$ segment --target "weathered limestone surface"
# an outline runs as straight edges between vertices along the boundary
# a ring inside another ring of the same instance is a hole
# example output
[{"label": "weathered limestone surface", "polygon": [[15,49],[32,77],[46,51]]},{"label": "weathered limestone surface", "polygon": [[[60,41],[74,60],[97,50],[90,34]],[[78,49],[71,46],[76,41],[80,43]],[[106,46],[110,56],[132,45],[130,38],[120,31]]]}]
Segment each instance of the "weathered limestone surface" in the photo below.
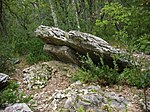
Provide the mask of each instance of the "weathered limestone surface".
[{"label": "weathered limestone surface", "polygon": [[84,84],[79,81],[77,81],[64,90],[56,90],[56,92],[48,99],[50,103],[49,105],[50,111],[55,112],[63,111],[64,112],[68,112],[66,111],[73,112],[77,112],[81,107],[84,111],[89,112],[106,112],[109,110],[110,110],[114,112],[122,112],[132,107],[131,102],[130,102],[124,97],[120,94],[117,94],[113,92],[104,92],[99,85],[93,84],[90,85]]},{"label": "weathered limestone surface", "polygon": [[[104,62],[110,66],[113,66],[113,61],[112,54],[122,54],[124,53],[120,50],[118,50],[109,45],[106,41],[100,38],[90,34],[84,33],[77,31],[72,31],[66,32],[60,29],[52,27],[45,26],[41,25],[42,26],[39,26],[35,32],[37,37],[41,38],[46,44],[44,47],[44,50],[48,52],[54,56],[58,59],[64,62],[76,63],[78,65],[79,63],[77,54],[86,56],[88,54],[93,61],[97,63],[98,61],[99,63],[99,56],[103,55],[103,58]],[[129,62],[125,60],[121,59],[117,61],[119,68],[124,68]]]},{"label": "weathered limestone surface", "polygon": [[23,83],[26,84],[28,89],[40,89],[45,87],[48,82],[49,78],[50,79],[52,72],[52,68],[50,67],[45,63],[39,63],[41,64],[31,66],[27,68],[26,67],[23,71]]},{"label": "weathered limestone surface", "polygon": [[59,46],[47,44],[45,44],[44,47],[44,52],[45,50],[48,54],[52,55],[55,59],[61,60],[60,61],[74,64],[78,65],[79,64],[79,60],[77,60],[77,58],[75,57],[77,57],[75,52],[73,52],[75,51],[66,46]]},{"label": "weathered limestone surface", "polygon": [[5,85],[6,87],[7,82],[9,78],[9,76],[3,73],[0,73],[0,89],[2,89]]},{"label": "weathered limestone surface", "polygon": [[17,103],[13,105],[5,108],[4,112],[32,112],[34,111],[30,111],[32,110],[24,103]]}]

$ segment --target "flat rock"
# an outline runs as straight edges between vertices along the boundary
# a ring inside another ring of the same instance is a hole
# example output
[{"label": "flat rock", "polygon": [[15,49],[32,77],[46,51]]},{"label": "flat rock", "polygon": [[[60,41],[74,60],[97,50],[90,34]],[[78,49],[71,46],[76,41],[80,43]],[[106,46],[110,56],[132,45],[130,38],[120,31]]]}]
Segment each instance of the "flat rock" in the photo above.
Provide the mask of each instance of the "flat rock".
[{"label": "flat rock", "polygon": [[9,78],[10,77],[6,74],[2,73],[0,73],[0,89],[2,89],[5,85],[6,87],[7,82]]},{"label": "flat rock", "polygon": [[5,108],[4,112],[32,112],[30,108],[24,103],[17,103],[13,105]]}]

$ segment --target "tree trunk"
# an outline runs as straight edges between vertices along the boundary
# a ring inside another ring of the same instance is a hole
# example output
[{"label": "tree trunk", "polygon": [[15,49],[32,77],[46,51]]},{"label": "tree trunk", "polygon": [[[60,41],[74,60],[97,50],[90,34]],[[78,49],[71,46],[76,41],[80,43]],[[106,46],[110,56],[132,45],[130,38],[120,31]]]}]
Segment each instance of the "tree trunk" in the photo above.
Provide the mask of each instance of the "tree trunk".
[{"label": "tree trunk", "polygon": [[57,27],[58,27],[58,22],[56,14],[54,10],[53,0],[49,0],[49,2],[50,6],[53,19],[54,22],[54,26]]},{"label": "tree trunk", "polygon": [[76,0],[72,0],[72,3],[75,14],[77,26],[78,30],[80,30],[80,27],[78,15],[76,7]]},{"label": "tree trunk", "polygon": [[81,8],[82,12],[80,13],[82,13],[82,17],[85,23],[86,31],[88,31],[87,20],[85,8],[85,0],[81,0]]},{"label": "tree trunk", "polygon": [[0,0],[0,31],[1,35],[3,32],[3,22],[2,15],[3,9],[2,4],[3,6],[3,2],[4,1]]}]

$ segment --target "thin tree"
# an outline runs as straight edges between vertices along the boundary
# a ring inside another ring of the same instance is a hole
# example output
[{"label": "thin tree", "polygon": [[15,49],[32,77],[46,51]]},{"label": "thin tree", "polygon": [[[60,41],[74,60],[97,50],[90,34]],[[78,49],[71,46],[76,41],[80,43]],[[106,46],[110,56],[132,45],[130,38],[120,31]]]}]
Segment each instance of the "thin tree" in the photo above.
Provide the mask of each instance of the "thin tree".
[{"label": "thin tree", "polygon": [[87,18],[86,11],[85,0],[81,0],[81,8],[82,12],[81,12],[83,20],[84,20],[86,31],[88,31],[88,29]]},{"label": "thin tree", "polygon": [[77,26],[78,30],[82,29],[80,27],[78,15],[76,7],[76,0],[72,0],[73,8],[75,13],[76,23],[77,21]]},{"label": "thin tree", "polygon": [[3,29],[3,21],[2,16],[3,14],[2,15],[3,10],[3,6],[2,8],[3,4],[3,2],[4,1],[0,0],[0,32],[2,35]]},{"label": "thin tree", "polygon": [[53,19],[54,23],[54,26],[57,27],[58,27],[58,22],[56,14],[54,8],[53,0],[49,0],[50,7]]}]

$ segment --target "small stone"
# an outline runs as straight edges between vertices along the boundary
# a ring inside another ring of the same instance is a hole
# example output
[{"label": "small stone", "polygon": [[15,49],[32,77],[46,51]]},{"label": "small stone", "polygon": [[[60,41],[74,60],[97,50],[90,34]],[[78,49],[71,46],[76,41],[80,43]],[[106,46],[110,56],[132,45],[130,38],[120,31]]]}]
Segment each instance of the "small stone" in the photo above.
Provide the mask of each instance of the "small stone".
[{"label": "small stone", "polygon": [[65,97],[66,96],[62,93],[58,93],[56,94],[55,94],[52,96],[56,99],[60,99]]},{"label": "small stone", "polygon": [[[116,112],[116,110],[123,111],[125,110],[128,105],[129,107],[130,102],[129,102],[121,95],[114,93],[116,92],[112,92],[102,91],[100,87],[101,86],[97,86],[94,84],[92,85],[77,83],[77,85],[74,83],[66,89],[62,90],[56,90],[55,92],[52,96],[50,100],[49,99],[51,106],[49,107],[55,111],[58,110],[62,108],[65,112],[66,111],[65,109],[69,110],[71,112],[75,112],[76,109],[80,108],[81,105],[84,106],[85,110],[87,111],[88,107],[89,108],[94,110],[94,112],[107,112],[104,110],[103,111],[101,110],[104,104],[110,106],[107,108],[112,109],[113,109],[114,112]],[[104,106],[106,107],[108,106]],[[97,91],[94,91],[95,90]],[[93,91],[95,92],[92,92]]]},{"label": "small stone", "polygon": [[103,98],[101,96],[93,94],[89,95],[84,95],[82,96],[83,100],[90,102],[92,103],[90,104],[99,105],[102,103]]},{"label": "small stone", "polygon": [[1,73],[0,74],[0,89],[1,89],[6,86],[9,79],[9,76],[7,74]]},{"label": "small stone", "polygon": [[81,85],[82,84],[81,81],[76,81],[76,82],[70,85],[71,86]]},{"label": "small stone", "polygon": [[66,101],[64,105],[64,108],[69,108],[73,106],[76,100],[76,96],[72,96],[70,97],[66,100]]},{"label": "small stone", "polygon": [[5,112],[32,112],[30,108],[24,103],[17,103],[13,105],[5,108]]},{"label": "small stone", "polygon": [[[47,83],[48,80],[51,76],[52,70],[47,64],[41,63],[42,64],[34,65],[23,70],[23,78],[24,76],[23,81],[24,79],[23,83],[27,84],[28,89],[36,89],[40,88],[38,89],[44,88]],[[37,85],[37,87],[34,87],[32,88],[33,85]]]},{"label": "small stone", "polygon": [[86,106],[90,106],[93,105],[89,102],[87,102],[83,100],[84,101],[80,100],[79,100],[77,104],[80,108],[81,105]]},{"label": "small stone", "polygon": [[96,85],[90,85],[88,88],[88,89],[93,90],[94,90],[98,91],[101,87],[99,85],[95,86]]},{"label": "small stone", "polygon": [[[145,102],[141,102],[141,104],[144,110],[149,112],[150,111],[150,101],[149,102],[148,101],[145,103]],[[147,105],[147,108],[146,108]],[[146,110],[146,109],[148,109]]]}]

